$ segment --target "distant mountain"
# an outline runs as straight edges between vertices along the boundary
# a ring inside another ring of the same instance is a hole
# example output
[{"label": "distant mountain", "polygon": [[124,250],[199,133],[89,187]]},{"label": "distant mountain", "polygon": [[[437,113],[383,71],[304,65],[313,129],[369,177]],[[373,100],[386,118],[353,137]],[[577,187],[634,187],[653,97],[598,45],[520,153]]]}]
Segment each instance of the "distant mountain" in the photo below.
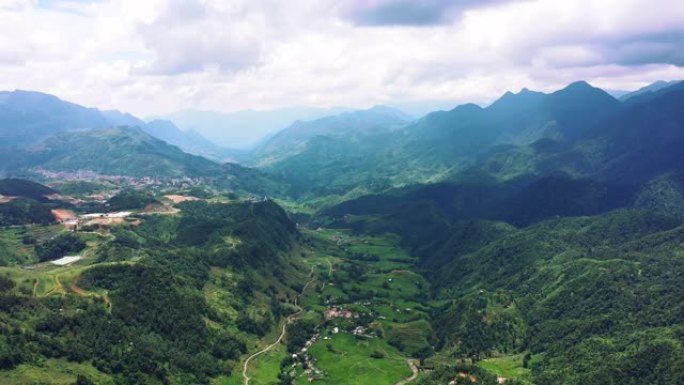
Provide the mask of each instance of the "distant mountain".
[{"label": "distant mountain", "polygon": [[680,81],[672,81],[674,82],[663,83],[661,87],[656,87],[656,89],[646,91],[635,95],[624,101],[625,106],[630,106],[642,103],[648,102],[672,91],[680,90],[684,90],[684,82]]},{"label": "distant mountain", "polygon": [[59,172],[92,171],[105,175],[121,175],[139,177],[203,177],[208,184],[223,188],[262,195],[282,194],[285,188],[283,183],[274,177],[268,176],[256,170],[229,163],[220,164],[200,156],[188,154],[178,148],[152,136],[138,127],[117,127],[65,133],[51,137],[37,144],[9,153],[0,153],[0,161],[6,174],[31,175],[37,168]]},{"label": "distant mountain", "polygon": [[138,118],[128,113],[121,112],[117,110],[105,110],[99,112],[109,121],[111,125],[116,126],[124,126],[141,127],[145,126],[145,122]]},{"label": "distant mountain", "polygon": [[571,154],[581,154],[584,163],[576,166],[579,172],[596,174],[602,179],[644,181],[670,171],[684,169],[684,155],[681,150],[684,144],[684,86],[666,93],[664,89],[653,94],[653,99],[633,105],[622,113],[606,121],[586,134],[571,150]]},{"label": "distant mountain", "polygon": [[[434,112],[407,126],[390,145],[382,159],[389,160],[375,166],[386,169],[389,174],[411,176],[402,180],[406,182],[434,182],[463,171],[489,151],[500,146],[527,145],[544,138],[565,141],[571,141],[581,136],[584,131],[607,118],[616,114],[622,109],[621,103],[603,91],[584,82],[576,82],[561,90],[548,94],[524,90],[516,94],[508,92],[485,109],[471,103],[459,106],[449,111]],[[395,182],[402,179],[394,178]]]},{"label": "distant mountain", "polygon": [[509,92],[486,108],[473,104],[465,104],[448,111],[435,111],[415,121],[395,110],[384,107],[323,118],[308,122],[298,122],[278,133],[250,153],[248,164],[255,165],[286,179],[292,184],[294,196],[338,195],[345,199],[393,187],[414,183],[439,182],[466,170],[488,152],[501,146],[524,146],[545,138],[563,142],[571,142],[582,136],[584,132],[622,110],[622,104],[607,93],[584,82],[576,82],[561,90],[548,94],[524,89],[516,94]]},{"label": "distant mountain", "polygon": [[641,88],[635,91],[630,92],[623,95],[619,97],[619,100],[623,102],[640,95],[651,93],[654,93],[662,89],[673,86],[682,81],[680,80],[668,81],[664,81],[660,80],[649,85]]},{"label": "distant mountain", "polygon": [[23,168],[39,167],[56,171],[66,171],[89,170],[111,175],[152,176],[179,177],[184,176],[212,176],[221,169],[220,165],[202,157],[188,154],[178,148],[151,136],[138,127],[123,127],[108,128],[61,134],[47,139],[43,142],[27,149],[23,154]]},{"label": "distant mountain", "polygon": [[621,100],[621,96],[622,97],[634,91],[623,90],[617,89],[606,89],[605,91],[616,99]]},{"label": "distant mountain", "polygon": [[173,123],[166,121],[154,121],[147,123],[132,115],[115,110],[107,110],[103,111],[93,108],[88,108],[62,100],[52,95],[37,92],[25,91],[15,91],[11,92],[0,92],[0,147],[22,146],[33,143],[54,135],[68,132],[119,126],[139,127],[152,135],[169,143],[177,146],[190,153],[208,156],[220,160],[229,157],[232,153],[214,144],[195,132],[179,130]]},{"label": "distant mountain", "polygon": [[193,130],[221,146],[229,148],[246,149],[258,144],[278,131],[298,120],[311,120],[326,116],[338,114],[350,110],[346,108],[320,108],[293,107],[273,110],[247,110],[230,113],[224,113],[212,111],[186,110],[158,117],[157,118],[170,120],[180,127],[185,130]]},{"label": "distant mountain", "polygon": [[251,151],[250,156],[254,163],[262,166],[271,164],[306,151],[308,142],[313,138],[318,137],[341,138],[352,141],[359,138],[390,132],[402,127],[413,119],[400,111],[389,107],[381,106],[376,106],[369,109],[342,113],[338,115],[329,116],[310,121],[298,121],[274,135],[266,141]]},{"label": "distant mountain", "polygon": [[366,110],[350,112],[306,122],[296,122],[256,148],[245,157],[248,165],[259,165],[263,170],[284,180],[291,186],[290,195],[298,197],[346,194],[351,190],[356,190],[353,195],[363,194],[386,188],[386,183],[376,184],[376,177],[381,174],[373,167],[374,159],[382,155],[397,133],[411,118],[399,111],[388,107],[376,107]]},{"label": "distant mountain", "polygon": [[193,130],[181,130],[169,120],[153,120],[140,126],[144,131],[155,137],[165,141],[170,144],[177,146],[186,152],[197,155],[201,155],[216,160],[222,160],[233,155],[231,151],[223,148],[215,144]]},{"label": "distant mountain", "polygon": [[111,124],[97,109],[87,108],[61,100],[54,96],[37,92],[25,91],[16,91],[10,92],[2,91],[0,95],[0,147],[7,147],[15,145],[22,145],[35,142],[49,136],[73,130],[107,127]]}]

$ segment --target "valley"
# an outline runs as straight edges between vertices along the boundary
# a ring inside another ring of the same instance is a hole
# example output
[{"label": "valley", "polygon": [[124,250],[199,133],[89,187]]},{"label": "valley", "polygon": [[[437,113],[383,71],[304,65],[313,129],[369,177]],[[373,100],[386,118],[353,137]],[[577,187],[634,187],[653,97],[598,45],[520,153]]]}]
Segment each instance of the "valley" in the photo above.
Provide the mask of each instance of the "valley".
[{"label": "valley", "polygon": [[486,108],[468,104],[415,119],[389,107],[376,107],[293,124],[243,156],[241,164],[225,163],[188,153],[151,134],[151,127],[111,127],[90,109],[91,130],[71,130],[83,117],[78,107],[71,125],[56,126],[52,119],[33,121],[41,140],[13,137],[13,153],[1,152],[8,177],[0,180],[0,384],[46,384],[376,385],[507,384],[511,385],[678,384],[684,379],[684,311],[683,296],[684,182],[680,145],[684,142],[681,82],[621,100],[582,81],[556,91],[507,93]]}]

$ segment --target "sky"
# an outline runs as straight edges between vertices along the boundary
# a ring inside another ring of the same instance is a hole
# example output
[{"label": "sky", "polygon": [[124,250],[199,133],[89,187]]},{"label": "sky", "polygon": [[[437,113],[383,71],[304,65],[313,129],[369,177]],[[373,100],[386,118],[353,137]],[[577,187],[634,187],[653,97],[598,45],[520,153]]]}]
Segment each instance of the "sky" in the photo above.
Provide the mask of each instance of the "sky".
[{"label": "sky", "polygon": [[580,78],[605,89],[635,89],[657,80],[684,79],[684,0],[665,0],[287,0],[0,0],[0,90],[26,89],[51,93],[70,101],[101,108],[114,108],[144,117],[188,109],[229,112],[247,109],[272,109],[295,106],[366,108],[378,104],[490,102],[508,90],[527,88],[549,92]]}]

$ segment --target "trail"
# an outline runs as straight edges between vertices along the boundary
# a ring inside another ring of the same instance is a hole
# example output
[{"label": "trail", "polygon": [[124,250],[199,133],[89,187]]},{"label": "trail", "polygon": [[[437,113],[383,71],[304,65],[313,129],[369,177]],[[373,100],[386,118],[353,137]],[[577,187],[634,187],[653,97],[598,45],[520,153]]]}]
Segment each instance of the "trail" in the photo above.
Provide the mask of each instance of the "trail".
[{"label": "trail", "polygon": [[412,374],[408,377],[396,383],[395,385],[404,385],[416,379],[418,374],[418,369],[415,363],[415,360],[407,359],[406,361],[410,368],[412,372]]},{"label": "trail", "polygon": [[263,349],[249,356],[244,362],[242,374],[244,381],[244,385],[249,385],[250,378],[247,374],[249,363],[253,359],[269,351],[278,346],[286,334],[287,328],[288,325],[296,320],[297,317],[304,309],[298,305],[298,300],[301,295],[304,294],[308,286],[315,280],[314,273],[314,268],[312,265],[309,275],[311,278],[305,285],[295,299],[294,304],[298,309],[296,312],[288,316],[286,320],[283,324],[281,332],[276,341]]},{"label": "trail", "polygon": [[50,295],[54,293],[59,293],[64,294],[65,290],[59,278],[59,274],[55,274],[53,277],[53,280],[55,284],[55,286],[44,295],[46,296]]},{"label": "trail", "polygon": [[73,292],[82,297],[86,297],[88,295],[87,292],[78,286],[78,280],[79,276],[75,276],[71,281],[69,285],[69,289]]}]

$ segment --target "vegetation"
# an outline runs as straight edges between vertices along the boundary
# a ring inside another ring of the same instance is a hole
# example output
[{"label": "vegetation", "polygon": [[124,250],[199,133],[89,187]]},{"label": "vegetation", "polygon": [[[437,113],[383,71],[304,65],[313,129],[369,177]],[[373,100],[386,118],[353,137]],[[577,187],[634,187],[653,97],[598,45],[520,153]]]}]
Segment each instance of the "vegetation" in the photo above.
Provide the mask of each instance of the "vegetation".
[{"label": "vegetation", "polygon": [[39,201],[45,200],[44,196],[55,193],[55,191],[43,185],[33,182],[21,179],[0,179],[0,195],[11,196],[17,196]]},{"label": "vegetation", "polygon": [[42,262],[57,259],[71,253],[77,253],[85,248],[86,244],[79,236],[72,233],[67,233],[59,235],[58,237],[41,244],[36,245],[35,249],[38,259]]},{"label": "vegetation", "polygon": [[[138,214],[128,221],[90,233],[68,233],[52,224],[51,208],[63,205],[44,201],[45,186],[14,180],[0,180],[0,193],[10,197],[0,207],[0,235],[0,384],[36,381],[41,375],[55,383],[173,384],[198,383],[243,384],[242,369],[251,374],[254,384],[394,384],[410,376],[414,364],[420,368],[415,384],[596,384],[684,384],[684,252],[684,181],[681,170],[684,118],[680,85],[624,104],[581,81],[550,95],[527,91],[506,95],[486,109],[471,104],[430,114],[412,123],[383,108],[291,126],[258,150],[252,159],[263,171],[214,162],[187,154],[134,128],[67,131],[47,139],[44,145],[7,161],[7,169],[93,170],[103,173],[191,180],[183,186],[124,189],[107,202],[111,210],[143,209],[159,195],[185,191],[206,199],[173,205],[180,211],[158,215]],[[85,259],[70,267],[36,263],[79,252]],[[64,190],[83,196],[96,187],[75,183]],[[296,215],[291,216],[266,195],[273,195]],[[81,213],[92,207],[74,200],[74,209]],[[245,356],[269,348],[247,362]]]},{"label": "vegetation", "polygon": [[[187,214],[180,217],[151,216],[140,225],[114,230],[112,238],[88,242],[87,260],[92,266],[51,268],[72,271],[69,275],[53,275],[49,280],[60,286],[44,291],[42,276],[48,273],[42,269],[34,272],[9,269],[11,279],[0,279],[0,324],[4,328],[0,345],[0,362],[10,378],[19,378],[19,368],[38,365],[46,359],[58,358],[83,368],[73,371],[72,381],[84,381],[94,378],[110,378],[116,383],[207,383],[213,378],[230,374],[236,361],[247,351],[247,341],[270,330],[281,313],[299,270],[289,256],[296,238],[293,225],[281,209],[271,202],[222,204],[191,202],[182,205]],[[65,233],[44,242],[36,242],[34,247],[39,260],[48,260],[82,250],[87,245],[78,234]],[[220,287],[233,298],[214,298],[204,289]],[[222,269],[226,275],[215,275]]]},{"label": "vegetation", "polygon": [[157,201],[151,193],[147,192],[128,189],[121,192],[107,200],[106,204],[110,209],[115,211],[128,210],[139,210],[144,208],[148,205],[157,202]]},{"label": "vegetation", "polygon": [[54,218],[49,207],[31,199],[14,199],[6,203],[0,203],[0,226],[20,225],[31,224],[39,224],[46,225],[54,221]]}]

